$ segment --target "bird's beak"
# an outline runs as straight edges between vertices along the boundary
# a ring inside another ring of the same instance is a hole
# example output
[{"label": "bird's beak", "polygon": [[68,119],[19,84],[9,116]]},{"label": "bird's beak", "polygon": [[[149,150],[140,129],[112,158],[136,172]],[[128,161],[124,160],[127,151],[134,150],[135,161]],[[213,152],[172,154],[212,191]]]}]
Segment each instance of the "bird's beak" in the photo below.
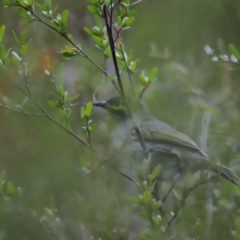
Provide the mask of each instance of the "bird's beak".
[{"label": "bird's beak", "polygon": [[93,106],[105,108],[106,104],[106,101],[98,101],[96,102],[95,103],[94,101]]}]

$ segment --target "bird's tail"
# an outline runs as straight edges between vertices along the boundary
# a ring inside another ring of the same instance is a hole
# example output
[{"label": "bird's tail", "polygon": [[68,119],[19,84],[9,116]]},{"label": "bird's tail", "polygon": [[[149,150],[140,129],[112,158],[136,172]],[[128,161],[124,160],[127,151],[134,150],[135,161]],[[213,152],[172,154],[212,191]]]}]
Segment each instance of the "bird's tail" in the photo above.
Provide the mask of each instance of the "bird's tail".
[{"label": "bird's tail", "polygon": [[211,171],[222,177],[235,185],[240,188],[240,181],[237,175],[230,169],[225,166],[221,165],[218,165],[211,168]]}]

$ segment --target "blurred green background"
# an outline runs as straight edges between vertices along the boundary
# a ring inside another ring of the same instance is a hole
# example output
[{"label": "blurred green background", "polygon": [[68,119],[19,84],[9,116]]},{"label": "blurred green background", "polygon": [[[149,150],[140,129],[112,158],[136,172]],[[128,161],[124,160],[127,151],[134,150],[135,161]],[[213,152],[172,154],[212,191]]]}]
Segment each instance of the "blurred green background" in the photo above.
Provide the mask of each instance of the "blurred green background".
[{"label": "blurred green background", "polygon": [[[138,9],[133,26],[122,35],[123,41],[128,52],[133,50],[133,56],[140,59],[139,68],[147,71],[154,67],[158,67],[158,78],[146,93],[145,100],[151,114],[175,127],[188,135],[209,152],[212,161],[218,161],[230,167],[240,176],[240,117],[239,70],[236,65],[211,62],[202,48],[207,44],[214,48],[217,55],[217,39],[221,38],[227,44],[232,43],[240,49],[240,2],[236,0],[203,0],[199,1],[183,0],[146,0],[138,5]],[[144,223],[137,217],[139,210],[128,201],[128,197],[137,194],[134,186],[125,187],[131,184],[111,169],[103,170],[98,166],[100,170],[86,175],[82,169],[80,158],[94,163],[98,160],[97,156],[78,142],[74,138],[46,119],[39,117],[32,117],[16,114],[0,109],[0,171],[7,171],[6,179],[23,189],[22,197],[7,204],[1,199],[0,230],[0,239],[40,239],[90,239],[90,235],[97,239],[138,239],[137,235],[144,229]],[[188,198],[184,207],[172,227],[171,233],[172,239],[240,239],[240,190],[220,179],[217,183],[210,183],[200,187]],[[65,42],[52,31],[39,23],[27,25],[19,24],[20,18],[13,8],[4,8],[0,4],[0,25],[6,24],[6,33],[3,44],[18,51],[10,30],[20,33],[25,27],[31,32],[31,49],[27,58],[32,73],[29,84],[32,92],[39,103],[43,106],[60,122],[62,121],[58,114],[46,105],[47,100],[55,98],[50,80],[44,74],[46,54],[53,61],[63,62],[62,56],[56,52],[65,46]],[[83,104],[74,106],[71,122],[74,132],[81,134],[80,106],[93,99],[93,94],[100,100],[117,94],[109,80],[104,79],[100,72],[85,59],[75,58],[65,63],[63,74],[66,88],[70,95],[80,94],[78,101]],[[89,4],[87,0],[77,1],[72,0],[64,1],[53,0],[53,6],[59,5],[58,11],[68,10],[70,14],[69,21],[69,31],[80,44],[86,53],[104,67],[104,62],[100,51],[96,49],[90,37],[83,31],[83,27],[91,28],[94,24],[93,17],[86,9]],[[109,154],[115,125],[107,113],[97,110],[93,117],[93,122],[99,125],[93,137],[93,145],[104,154]],[[8,96],[16,105],[26,97],[8,80],[4,70],[0,69],[0,87],[2,95]],[[12,69],[8,77],[21,85],[22,78]],[[170,211],[178,200],[172,195],[166,205]],[[190,175],[187,180],[175,187],[181,192],[192,179]],[[30,101],[27,106],[30,112],[40,112]],[[114,156],[111,162],[120,167],[120,156]],[[205,140],[203,136],[208,126],[205,119],[211,119]],[[52,216],[48,209],[57,209]],[[134,75],[137,81],[138,72]]]}]

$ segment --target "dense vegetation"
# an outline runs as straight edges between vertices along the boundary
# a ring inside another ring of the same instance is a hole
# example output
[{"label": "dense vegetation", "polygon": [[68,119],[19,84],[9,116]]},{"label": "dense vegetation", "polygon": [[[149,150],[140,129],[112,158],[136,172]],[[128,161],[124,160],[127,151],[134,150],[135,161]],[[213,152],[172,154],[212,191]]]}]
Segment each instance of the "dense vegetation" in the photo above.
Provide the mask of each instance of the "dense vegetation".
[{"label": "dense vegetation", "polygon": [[[159,215],[158,205],[151,193],[151,183],[137,177],[134,169],[126,175],[122,162],[128,161],[118,146],[120,129],[108,113],[92,107],[93,100],[105,100],[121,92],[121,83],[126,96],[141,95],[151,114],[191,137],[211,156],[210,161],[219,162],[231,168],[240,176],[240,132],[239,55],[240,23],[239,2],[231,0],[193,1],[188,0],[114,1],[113,21],[118,30],[115,43],[117,47],[116,54],[120,76],[116,76],[116,70],[109,60],[113,54],[108,34],[113,28],[104,28],[106,23],[110,23],[111,1],[106,0],[76,1],[47,0],[43,2],[28,0],[3,0],[0,9],[0,86],[1,93],[0,114],[0,160],[1,198],[0,239],[154,239],[240,239],[240,189],[218,177],[209,181],[210,176],[205,172],[187,176],[177,184],[164,205],[164,215]],[[166,192],[171,183],[162,183],[159,189],[160,195]],[[138,166],[147,169],[146,160]],[[154,179],[154,171],[146,179]]]}]

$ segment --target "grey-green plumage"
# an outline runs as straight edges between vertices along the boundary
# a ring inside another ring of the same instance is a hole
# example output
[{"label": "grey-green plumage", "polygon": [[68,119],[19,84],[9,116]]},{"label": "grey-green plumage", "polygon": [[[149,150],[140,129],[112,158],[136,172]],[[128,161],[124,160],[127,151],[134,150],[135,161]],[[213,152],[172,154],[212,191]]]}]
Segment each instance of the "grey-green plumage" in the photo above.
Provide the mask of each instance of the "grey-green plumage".
[{"label": "grey-green plumage", "polygon": [[[146,146],[147,152],[151,153],[151,157],[150,168],[154,168],[157,164],[161,164],[161,171],[157,179],[160,181],[175,181],[176,177],[178,178],[182,176],[187,172],[191,172],[193,173],[202,170],[209,170],[217,174],[237,186],[240,187],[239,179],[233,171],[225,166],[221,165],[212,165],[209,161],[208,154],[199,148],[195,142],[187,136],[165,123],[148,115],[147,110],[140,110],[140,130]],[[108,99],[108,101],[96,102],[92,105],[104,108],[120,123],[131,121],[128,116],[128,112],[121,99],[119,96]],[[135,132],[133,129],[132,133],[133,143],[130,147],[130,150],[139,154],[141,152],[141,147]]]}]

